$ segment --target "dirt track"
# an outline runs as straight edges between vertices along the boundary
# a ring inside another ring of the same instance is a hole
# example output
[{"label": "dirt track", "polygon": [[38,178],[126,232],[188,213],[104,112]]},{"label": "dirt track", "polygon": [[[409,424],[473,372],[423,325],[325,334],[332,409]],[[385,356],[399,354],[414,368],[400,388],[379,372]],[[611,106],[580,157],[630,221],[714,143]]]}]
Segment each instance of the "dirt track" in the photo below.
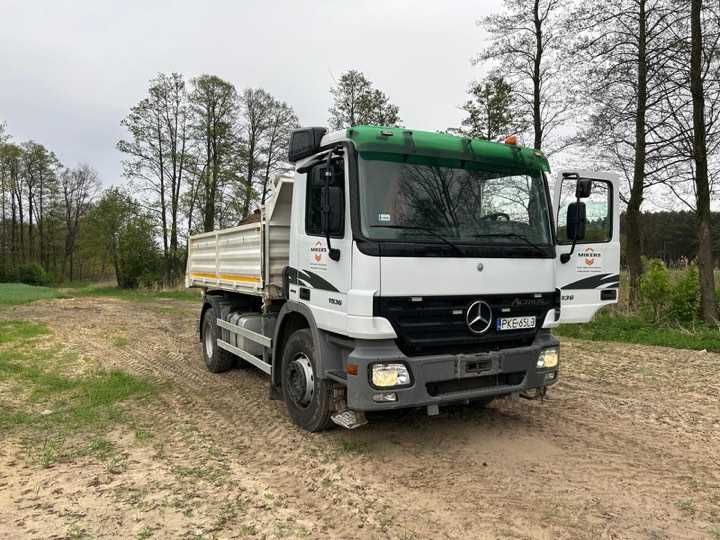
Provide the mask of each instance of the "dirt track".
[{"label": "dirt track", "polygon": [[[485,410],[453,409],[431,419],[419,412],[383,418],[356,432],[303,433],[289,422],[282,403],[268,400],[266,378],[252,369],[234,370],[222,375],[209,374],[202,365],[194,332],[197,305],[180,302],[131,303],[109,299],[72,299],[37,303],[2,313],[1,317],[47,322],[56,341],[83,354],[89,361],[143,375],[163,383],[156,409],[136,412],[154,434],[151,442],[138,444],[132,433],[118,430],[112,436],[125,451],[128,467],[115,475],[90,458],[43,469],[23,461],[19,445],[11,439],[0,445],[0,538],[86,535],[92,537],[163,537],[500,538],[720,538],[720,383],[717,376],[720,355],[639,346],[563,341],[562,378],[544,403],[502,400]],[[111,337],[121,335],[129,338],[126,346],[112,346]]]}]

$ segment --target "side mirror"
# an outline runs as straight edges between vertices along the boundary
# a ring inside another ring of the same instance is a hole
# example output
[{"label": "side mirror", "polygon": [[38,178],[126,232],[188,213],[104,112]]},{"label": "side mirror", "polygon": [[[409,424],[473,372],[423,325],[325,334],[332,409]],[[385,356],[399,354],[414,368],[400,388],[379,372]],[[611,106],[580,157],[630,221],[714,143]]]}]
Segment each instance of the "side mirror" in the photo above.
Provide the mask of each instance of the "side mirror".
[{"label": "side mirror", "polygon": [[344,207],[344,198],[342,189],[337,186],[328,186],[321,189],[321,224],[323,232],[327,234],[335,234],[339,232],[343,225]]},{"label": "side mirror", "polygon": [[[584,203],[580,202],[569,203],[566,216],[567,232],[568,239],[574,242],[584,239],[585,235],[586,221],[586,208]],[[578,181],[578,187],[580,185]]]},{"label": "side mirror", "polygon": [[576,198],[579,199],[583,198],[587,198],[591,195],[592,180],[583,178],[578,178],[576,185]]},{"label": "side mirror", "polygon": [[291,132],[288,150],[288,161],[293,163],[310,156],[318,152],[320,148],[322,138],[327,131],[324,127],[313,127],[297,129]]}]

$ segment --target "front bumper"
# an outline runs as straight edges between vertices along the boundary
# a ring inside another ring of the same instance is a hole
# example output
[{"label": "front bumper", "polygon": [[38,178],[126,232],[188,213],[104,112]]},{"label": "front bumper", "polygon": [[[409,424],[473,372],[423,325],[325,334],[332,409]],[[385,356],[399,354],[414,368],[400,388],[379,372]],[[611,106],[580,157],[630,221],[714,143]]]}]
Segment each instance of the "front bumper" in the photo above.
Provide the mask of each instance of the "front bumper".
[{"label": "front bumper", "polygon": [[[412,357],[405,356],[392,340],[372,341],[368,340],[358,341],[345,362],[358,365],[357,376],[347,375],[347,404],[350,409],[361,411],[383,410],[445,404],[455,402],[494,396],[500,396],[555,384],[558,379],[559,365],[550,369],[537,369],[536,364],[540,351],[548,347],[559,347],[559,342],[548,332],[540,331],[531,345],[482,353]],[[412,381],[409,386],[402,388],[373,388],[369,376],[369,366],[378,362],[403,362],[411,371]],[[396,392],[398,401],[388,402],[375,402],[372,396],[382,392]]]}]

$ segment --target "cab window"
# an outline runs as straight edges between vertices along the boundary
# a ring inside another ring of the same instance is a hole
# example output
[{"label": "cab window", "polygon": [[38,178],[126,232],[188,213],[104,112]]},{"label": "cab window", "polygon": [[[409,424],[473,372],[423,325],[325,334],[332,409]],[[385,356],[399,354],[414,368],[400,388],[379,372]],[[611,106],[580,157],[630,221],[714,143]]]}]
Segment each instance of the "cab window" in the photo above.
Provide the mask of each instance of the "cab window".
[{"label": "cab window", "polygon": [[[312,168],[307,174],[306,209],[305,216],[306,230],[306,234],[313,236],[324,236],[322,228],[322,218],[321,205],[322,189],[325,185],[325,178],[326,164],[323,163]],[[345,201],[344,164],[342,158],[333,160],[333,176],[329,186],[339,187],[342,191],[342,200]],[[343,238],[345,229],[344,210],[341,213],[343,217],[339,226],[330,231],[330,237]]]},{"label": "cab window", "polygon": [[[601,180],[592,180],[591,193],[589,197],[582,200],[586,209],[586,221],[585,236],[581,243],[600,243],[609,242],[612,238],[612,187],[609,182]],[[568,205],[576,201],[575,191],[577,182],[571,178],[562,179],[559,209],[557,218],[558,228],[558,243],[563,244],[571,244],[572,240],[568,238],[566,224]]]}]

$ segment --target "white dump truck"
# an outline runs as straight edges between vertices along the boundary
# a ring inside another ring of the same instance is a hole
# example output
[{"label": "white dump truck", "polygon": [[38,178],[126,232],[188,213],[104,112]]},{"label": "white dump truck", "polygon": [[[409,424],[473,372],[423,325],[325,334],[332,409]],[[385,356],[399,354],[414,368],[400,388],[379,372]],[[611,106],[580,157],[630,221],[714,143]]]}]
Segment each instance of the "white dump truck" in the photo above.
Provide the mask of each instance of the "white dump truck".
[{"label": "white dump truck", "polygon": [[507,141],[500,143],[400,128],[358,126],[331,133],[320,127],[293,131],[287,159],[295,165],[295,175],[276,182],[273,199],[261,210],[258,222],[192,236],[189,242],[186,285],[204,289],[199,325],[203,358],[210,372],[222,372],[238,364],[250,364],[269,375],[270,397],[285,400],[291,420],[308,431],[319,431],[334,423],[350,428],[365,424],[365,412],[424,406],[431,416],[447,403],[486,404],[498,397],[513,395],[540,396],[559,379],[560,349],[550,330],[559,324],[588,322],[599,308],[618,300],[620,247],[619,242],[618,180],[611,174],[578,170],[557,174],[551,194],[548,162],[541,152]]}]

